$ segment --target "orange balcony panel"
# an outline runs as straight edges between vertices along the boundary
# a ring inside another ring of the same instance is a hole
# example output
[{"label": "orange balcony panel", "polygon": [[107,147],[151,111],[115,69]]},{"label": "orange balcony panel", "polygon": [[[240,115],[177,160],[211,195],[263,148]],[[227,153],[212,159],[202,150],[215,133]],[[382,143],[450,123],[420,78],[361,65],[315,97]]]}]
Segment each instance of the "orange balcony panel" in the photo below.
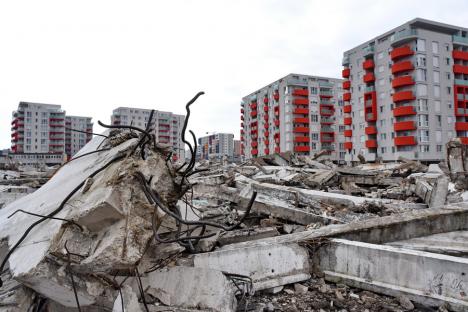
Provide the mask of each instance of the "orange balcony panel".
[{"label": "orange balcony panel", "polygon": [[369,59],[363,62],[363,69],[373,69],[375,65],[374,66],[374,61],[371,59]]},{"label": "orange balcony panel", "polygon": [[454,59],[461,60],[463,60],[468,61],[468,52],[466,51],[460,51],[454,50],[452,53]]},{"label": "orange balcony panel", "polygon": [[347,92],[348,93],[344,93],[343,96],[343,100],[346,101],[350,101],[351,99],[351,93]]},{"label": "orange balcony panel", "polygon": [[309,121],[309,118],[294,118],[293,121],[293,123],[307,123],[308,125]]},{"label": "orange balcony panel", "polygon": [[295,133],[308,133],[310,132],[310,128],[308,127],[295,127],[293,131]]},{"label": "orange balcony panel", "polygon": [[348,68],[346,68],[342,70],[342,77],[345,78],[349,78],[350,74],[350,69]]},{"label": "orange balcony panel", "polygon": [[394,131],[399,131],[414,130],[416,129],[416,125],[414,121],[403,121],[401,122],[395,122],[394,125]]},{"label": "orange balcony panel", "polygon": [[292,95],[297,96],[308,96],[309,94],[308,89],[295,89],[292,93]]},{"label": "orange balcony panel", "polygon": [[393,110],[393,115],[396,117],[400,116],[415,115],[416,113],[416,112],[413,106],[403,106],[399,107],[395,107]]},{"label": "orange balcony panel", "polygon": [[352,123],[352,118],[350,117],[345,117],[344,120],[344,125],[351,125]]},{"label": "orange balcony panel", "polygon": [[392,74],[400,73],[401,72],[410,71],[414,69],[414,67],[411,61],[402,61],[392,65]]},{"label": "orange balcony panel", "polygon": [[309,103],[308,99],[306,98],[297,98],[293,100],[293,104],[298,105],[308,105]]},{"label": "orange balcony panel", "polygon": [[453,65],[453,72],[457,74],[468,74],[468,66],[461,65],[457,64]]},{"label": "orange balcony panel", "polygon": [[413,76],[402,76],[400,77],[394,78],[392,81],[392,87],[394,88],[398,88],[398,87],[414,85],[415,83],[412,77]]},{"label": "orange balcony panel", "polygon": [[258,155],[258,150],[256,149],[252,149],[251,154],[254,155]]},{"label": "orange balcony panel", "polygon": [[460,131],[468,131],[468,122],[456,122],[455,125],[455,130]]},{"label": "orange balcony panel", "polygon": [[294,114],[304,114],[308,115],[309,113],[309,109],[305,108],[295,108],[293,111]]},{"label": "orange balcony panel", "polygon": [[414,53],[410,46],[406,45],[404,46],[403,46],[393,49],[390,55],[393,61],[400,58],[413,55]]},{"label": "orange balcony panel", "polygon": [[277,119],[275,119],[274,122],[275,126],[279,126],[280,125],[280,121]]},{"label": "orange balcony panel", "polygon": [[344,81],[342,84],[342,88],[346,90],[349,90],[351,86],[351,81],[347,80],[349,81]]},{"label": "orange balcony panel", "polygon": [[347,137],[352,137],[352,130],[344,130],[344,136]]},{"label": "orange balcony panel", "polygon": [[414,136],[400,136],[394,138],[394,143],[396,146],[400,146],[415,145],[417,144]]},{"label": "orange balcony panel", "polygon": [[343,112],[346,113],[351,113],[352,109],[352,106],[350,105],[345,105],[343,108]]},{"label": "orange balcony panel", "polygon": [[294,146],[294,151],[297,152],[309,152],[310,150],[310,146]]},{"label": "orange balcony panel", "polygon": [[395,103],[403,101],[411,101],[415,99],[415,97],[412,91],[401,91],[393,94],[393,100]]},{"label": "orange balcony panel", "polygon": [[377,130],[375,126],[369,126],[365,128],[365,132],[368,136],[369,135],[377,134]]},{"label": "orange balcony panel", "polygon": [[310,141],[310,137],[308,136],[298,136],[294,137],[294,142],[303,143],[308,142]]},{"label": "orange balcony panel", "polygon": [[268,102],[268,98],[266,97],[264,97],[263,102],[265,104],[269,103]]},{"label": "orange balcony panel", "polygon": [[351,150],[353,146],[353,143],[351,142],[344,142],[344,148],[347,150]]},{"label": "orange balcony panel", "polygon": [[376,148],[377,146],[377,141],[375,140],[366,140],[365,144],[366,148]]}]

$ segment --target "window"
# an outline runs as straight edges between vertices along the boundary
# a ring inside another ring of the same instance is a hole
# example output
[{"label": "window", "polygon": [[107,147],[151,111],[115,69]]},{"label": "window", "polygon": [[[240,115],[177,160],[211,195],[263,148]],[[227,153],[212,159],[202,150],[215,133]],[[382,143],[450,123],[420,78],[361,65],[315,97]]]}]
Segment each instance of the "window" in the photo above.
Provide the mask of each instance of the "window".
[{"label": "window", "polygon": [[426,81],[426,69],[417,69],[416,72],[416,81]]},{"label": "window", "polygon": [[450,72],[447,72],[446,75],[446,79],[449,80],[451,79],[451,75]]},{"label": "window", "polygon": [[435,116],[436,118],[436,125],[439,127],[443,126],[442,125],[442,120],[441,115],[437,115]]},{"label": "window", "polygon": [[418,99],[417,102],[418,107],[418,111],[423,112],[427,112],[428,110],[428,100],[426,99]]},{"label": "window", "polygon": [[434,83],[440,83],[440,72],[436,71],[433,71],[433,75]]},{"label": "window", "polygon": [[449,44],[445,44],[445,49],[446,51],[450,51],[450,47]]},{"label": "window", "polygon": [[422,142],[428,143],[429,141],[429,130],[419,130],[419,141]]},{"label": "window", "polygon": [[311,121],[314,122],[318,122],[318,115],[311,115]]},{"label": "window", "polygon": [[436,152],[442,152],[442,145],[436,145]]},{"label": "window", "polygon": [[448,116],[447,119],[447,124],[452,124],[452,117]]},{"label": "window", "polygon": [[418,125],[421,127],[428,127],[429,123],[428,119],[429,121],[428,115],[422,114],[420,115],[419,116]]},{"label": "window", "polygon": [[365,135],[361,135],[360,138],[360,142],[363,143],[365,142]]},{"label": "window", "polygon": [[384,53],[383,52],[379,52],[377,56],[378,59],[382,59],[384,55]]},{"label": "window", "polygon": [[383,79],[379,79],[379,85],[382,86],[385,84],[385,80],[382,78]]},{"label": "window", "polygon": [[380,137],[382,140],[386,140],[386,133],[382,133],[381,132]]},{"label": "window", "polygon": [[441,102],[437,100],[435,100],[434,103],[434,108],[435,112],[440,112],[441,106],[441,104],[440,106]]},{"label": "window", "polygon": [[439,67],[439,58],[438,56],[434,56],[433,59],[433,66],[435,67]]},{"label": "window", "polygon": [[451,92],[451,87],[449,86],[445,89],[447,90],[447,94],[449,94],[450,96]]},{"label": "window", "polygon": [[311,135],[311,139],[315,141],[317,141],[319,136],[318,137],[318,133],[312,133]]},{"label": "window", "polygon": [[437,54],[439,53],[438,49],[439,51],[439,47],[438,42],[434,41],[432,43],[432,52],[433,54]]},{"label": "window", "polygon": [[310,90],[311,90],[311,94],[315,94],[315,96],[318,92],[317,88],[315,87],[311,87]]},{"label": "window", "polygon": [[381,147],[381,153],[386,153],[386,147]]},{"label": "window", "polygon": [[380,125],[383,126],[385,126],[385,119],[381,119],[380,121]]},{"label": "window", "polygon": [[450,58],[447,58],[445,59],[446,65],[450,65]]},{"label": "window", "polygon": [[426,96],[427,94],[427,85],[422,84],[418,84],[416,87],[416,92],[418,96]]},{"label": "window", "polygon": [[438,97],[436,98],[440,97],[440,86],[434,86],[434,97]]},{"label": "window", "polygon": [[421,67],[425,67],[426,65],[426,59],[424,55],[417,55],[416,58],[416,66]]},{"label": "window", "polygon": [[430,149],[429,150],[429,145],[420,145],[420,148],[419,149],[421,153],[428,153]]},{"label": "window", "polygon": [[425,45],[426,43],[424,39],[417,39],[417,43],[416,48],[417,51],[424,52],[426,51],[426,47]]},{"label": "window", "polygon": [[384,71],[384,66],[382,65],[381,64],[378,68],[378,72],[380,72],[380,73]]}]

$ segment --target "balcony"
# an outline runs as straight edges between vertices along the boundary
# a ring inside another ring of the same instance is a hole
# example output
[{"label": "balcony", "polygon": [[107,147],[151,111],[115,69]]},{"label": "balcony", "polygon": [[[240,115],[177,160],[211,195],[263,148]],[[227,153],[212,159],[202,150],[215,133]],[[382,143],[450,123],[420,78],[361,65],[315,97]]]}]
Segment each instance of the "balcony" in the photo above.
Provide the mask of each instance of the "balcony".
[{"label": "balcony", "polygon": [[270,142],[269,141],[268,139],[264,139],[264,144],[268,146]]},{"label": "balcony", "polygon": [[266,104],[268,104],[268,97],[264,97],[263,99],[263,103]]},{"label": "balcony", "polygon": [[366,140],[365,143],[366,148],[377,148],[377,141],[375,140]]},{"label": "balcony", "polygon": [[256,118],[257,116],[257,112],[256,111],[252,111],[250,114],[250,115],[252,118]]},{"label": "balcony", "polygon": [[342,88],[346,90],[349,90],[351,86],[351,83],[348,79],[346,82],[345,80],[342,84]]},{"label": "balcony", "polygon": [[409,45],[405,45],[394,49],[392,51],[390,54],[392,61],[394,61],[400,58],[408,56],[414,55],[414,51],[412,49]]},{"label": "balcony", "polygon": [[349,78],[350,74],[350,68],[346,68],[342,70],[342,77],[345,78]]},{"label": "balcony", "polygon": [[398,88],[398,87],[414,85],[415,83],[412,76],[403,76],[395,78],[392,81],[392,87],[394,88]]},{"label": "balcony", "polygon": [[251,147],[257,147],[258,145],[257,141],[253,141],[252,143],[251,141]]},{"label": "balcony", "polygon": [[416,115],[416,112],[413,106],[399,106],[401,107],[396,107],[393,109],[393,113],[394,117],[402,116],[415,115]]},{"label": "balcony", "polygon": [[377,112],[375,111],[368,113],[365,114],[365,121],[369,122],[373,122],[377,120]]},{"label": "balcony", "polygon": [[308,115],[309,113],[309,109],[305,108],[296,108],[293,110],[293,114],[304,114]]},{"label": "balcony", "polygon": [[308,143],[310,141],[310,137],[308,136],[296,136],[293,141],[299,143]]},{"label": "balcony", "polygon": [[344,66],[349,65],[350,62],[349,57],[350,56],[344,56],[342,60],[342,65]]},{"label": "balcony", "polygon": [[264,136],[267,137],[269,136],[269,131],[264,131]]},{"label": "balcony", "polygon": [[335,132],[334,128],[328,125],[325,125],[321,126],[321,132],[328,133],[333,133]]},{"label": "balcony", "polygon": [[351,125],[352,123],[352,118],[350,117],[345,117],[344,120],[344,125]]},{"label": "balcony", "polygon": [[351,99],[351,93],[347,92],[348,93],[344,93],[343,96],[343,100],[346,101],[350,101]]},{"label": "balcony", "polygon": [[277,101],[279,100],[279,93],[277,92],[276,91],[273,95],[274,100]]},{"label": "balcony", "polygon": [[368,73],[363,76],[363,81],[366,83],[370,83],[375,81],[375,77],[373,73]]},{"label": "balcony", "polygon": [[411,101],[415,99],[415,96],[414,96],[412,91],[411,90],[409,91],[403,91],[397,92],[393,94],[393,102],[397,103],[400,102],[407,101]]},{"label": "balcony", "polygon": [[309,103],[308,99],[306,98],[295,98],[297,99],[293,99],[293,104],[296,105],[308,105]]},{"label": "balcony", "polygon": [[269,108],[266,104],[264,107],[263,105],[263,110],[264,112],[268,112],[269,110]]},{"label": "balcony", "polygon": [[406,146],[415,145],[417,144],[416,140],[414,136],[399,136],[394,138],[394,144],[397,146]]},{"label": "balcony", "polygon": [[321,124],[332,124],[334,123],[334,119],[330,117],[321,116],[321,121],[320,119]]},{"label": "balcony", "polygon": [[351,142],[344,142],[344,148],[347,150],[351,150],[353,147],[353,143]]},{"label": "balcony", "polygon": [[275,119],[274,122],[275,126],[279,127],[278,126],[280,125],[280,121],[277,119]]},{"label": "balcony", "polygon": [[295,133],[308,133],[310,132],[310,128],[308,127],[295,127],[293,131]]},{"label": "balcony", "polygon": [[321,105],[320,108],[320,115],[325,116],[332,116],[334,114],[334,110],[326,108]]},{"label": "balcony", "polygon": [[258,155],[258,150],[256,149],[252,149],[251,154],[254,155]]},{"label": "balcony", "polygon": [[343,112],[346,113],[351,113],[352,109],[352,105],[345,105],[343,108]]},{"label": "balcony", "polygon": [[241,128],[244,128],[244,123],[240,123]]},{"label": "balcony", "polygon": [[369,126],[365,128],[365,134],[370,135],[372,135],[377,134],[377,130],[375,126]]},{"label": "balcony", "polygon": [[416,128],[416,123],[413,121],[403,121],[401,122],[395,122],[394,125],[394,131],[404,131],[415,130]]},{"label": "balcony", "polygon": [[240,110],[241,114],[244,114],[244,109],[242,107]]},{"label": "balcony", "polygon": [[263,119],[264,119],[265,122],[268,122],[268,115],[266,115],[268,114],[264,115]]},{"label": "balcony", "polygon": [[394,34],[393,38],[391,40],[391,44],[392,46],[406,42],[413,40],[417,38],[418,34],[417,30],[413,29],[407,29],[409,30],[404,30]]},{"label": "balcony", "polygon": [[453,34],[452,39],[453,43],[458,43],[456,44],[464,45],[468,46],[468,37],[465,37],[454,35]]},{"label": "balcony", "polygon": [[295,89],[292,93],[293,96],[308,96],[309,94],[308,89]]},{"label": "balcony", "polygon": [[265,130],[268,130],[269,126],[268,123],[264,123],[263,127],[264,127]]},{"label": "balcony", "polygon": [[468,122],[456,122],[455,125],[455,130],[458,131],[468,131]]},{"label": "balcony", "polygon": [[392,70],[392,74],[396,74],[401,72],[412,71],[414,68],[414,66],[411,61],[402,61],[393,64],[391,70]]},{"label": "balcony", "polygon": [[294,118],[293,121],[293,123],[307,123],[308,125],[309,121],[309,118]]},{"label": "balcony", "polygon": [[329,133],[325,133],[321,132],[320,135],[320,142],[325,143],[330,143],[334,142],[334,135],[330,135]]},{"label": "balcony", "polygon": [[328,90],[324,90],[320,89],[319,94],[320,98],[329,98],[333,97],[333,92]]},{"label": "balcony", "polygon": [[453,58],[457,60],[461,60],[468,61],[468,52],[466,51],[453,50],[452,54]]},{"label": "balcony", "polygon": [[369,59],[363,62],[363,69],[370,70],[368,69],[373,69],[375,65],[373,59]]},{"label": "balcony", "polygon": [[244,120],[244,116],[242,114],[240,119],[243,121]]},{"label": "balcony", "polygon": [[456,64],[454,65],[453,66],[453,72],[456,74],[467,74],[468,76],[468,66],[461,65],[457,64]]},{"label": "balcony", "polygon": [[267,148],[264,149],[264,154],[267,155],[269,155],[269,149]]},{"label": "balcony", "polygon": [[468,86],[468,80],[460,79],[455,79],[454,82],[455,85],[464,86]]},{"label": "balcony", "polygon": [[344,130],[344,137],[352,137],[352,130]]},{"label": "balcony", "polygon": [[275,147],[275,153],[280,153],[280,147]]},{"label": "balcony", "polygon": [[294,146],[294,151],[297,152],[310,152],[310,146]]}]

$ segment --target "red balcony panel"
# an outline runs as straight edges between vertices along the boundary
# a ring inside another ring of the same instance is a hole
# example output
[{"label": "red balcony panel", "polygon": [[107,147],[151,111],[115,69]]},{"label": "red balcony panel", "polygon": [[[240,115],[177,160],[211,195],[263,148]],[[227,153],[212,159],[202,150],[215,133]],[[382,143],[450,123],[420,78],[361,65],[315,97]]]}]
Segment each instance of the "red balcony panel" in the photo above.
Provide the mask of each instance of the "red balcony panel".
[{"label": "red balcony panel", "polygon": [[268,102],[268,98],[266,97],[264,97],[263,102],[265,104],[269,103]]},{"label": "red balcony panel", "polygon": [[457,64],[453,65],[453,72],[457,74],[468,74],[468,66],[461,65]]},{"label": "red balcony panel", "polygon": [[269,140],[268,139],[264,139],[264,141],[265,145],[269,145]]},{"label": "red balcony panel", "polygon": [[256,149],[252,149],[251,154],[254,155],[258,155],[258,150]]},{"label": "red balcony panel", "polygon": [[306,98],[296,98],[293,100],[293,104],[298,105],[308,105],[309,103],[308,99]]},{"label": "red balcony panel", "polygon": [[279,140],[280,136],[280,133],[275,133],[274,136],[275,140],[277,137]]},{"label": "red balcony panel", "polygon": [[371,59],[369,59],[363,62],[363,69],[369,70],[367,69],[373,69],[375,65],[374,66],[374,61]]},{"label": "red balcony panel", "polygon": [[250,114],[250,115],[252,118],[256,118],[257,116],[257,112],[256,111],[252,111]]},{"label": "red balcony panel", "polygon": [[395,61],[395,60],[403,57],[410,56],[414,54],[414,52],[410,46],[406,45],[404,46],[403,46],[393,49],[390,55],[392,60]]},{"label": "red balcony panel", "polygon": [[242,115],[243,113],[244,115],[244,109],[243,108],[240,110]]},{"label": "red balcony panel", "polygon": [[351,81],[347,80],[348,81],[344,81],[342,84],[342,88],[346,90],[349,90],[351,86]]},{"label": "red balcony panel", "polygon": [[351,99],[351,93],[347,92],[349,93],[344,93],[343,96],[343,100],[346,101],[350,101]]},{"label": "red balcony panel", "polygon": [[463,60],[468,61],[468,52],[466,51],[460,51],[454,50],[452,53],[454,59],[461,60]]},{"label": "red balcony panel", "polygon": [[398,87],[414,85],[415,83],[412,77],[413,76],[400,76],[402,77],[397,77],[392,80],[392,87],[394,88],[398,88]]},{"label": "red balcony panel", "polygon": [[345,117],[344,120],[344,125],[351,125],[352,123],[352,118],[350,117]]},{"label": "red balcony panel", "polygon": [[350,105],[345,105],[343,108],[343,112],[346,113],[351,113],[352,109],[352,106]]},{"label": "red balcony panel", "polygon": [[241,120],[244,121],[244,117],[245,116],[241,115]]},{"label": "red balcony panel", "polygon": [[252,147],[257,147],[258,145],[257,141],[252,141],[251,144]]},{"label": "red balcony panel", "polygon": [[295,127],[293,131],[295,133],[308,133],[310,132],[310,128],[308,127]]},{"label": "red balcony panel", "polygon": [[377,146],[377,141],[375,140],[366,140],[365,144],[366,148],[376,148]]},{"label": "red balcony panel", "polygon": [[403,101],[411,101],[415,99],[415,97],[412,91],[411,90],[409,91],[403,91],[397,92],[393,94],[393,100],[395,103]]},{"label": "red balcony panel", "polygon": [[275,153],[280,153],[280,147],[275,147]]},{"label": "red balcony panel", "polygon": [[463,145],[468,145],[468,137],[459,137]]},{"label": "red balcony panel", "polygon": [[269,155],[269,149],[267,148],[264,149],[264,154],[267,155]]},{"label": "red balcony panel", "polygon": [[415,130],[416,128],[416,123],[413,121],[403,121],[401,122],[395,122],[394,125],[394,131],[398,131]]},{"label": "red balcony panel", "polygon": [[348,68],[346,68],[342,70],[342,77],[345,78],[349,78],[350,74],[350,69]]},{"label": "red balcony panel", "polygon": [[344,136],[347,137],[352,137],[352,130],[344,130]]},{"label": "red balcony panel", "polygon": [[417,144],[414,136],[400,136],[394,138],[394,144],[397,146],[416,145]]},{"label": "red balcony panel", "polygon": [[468,122],[456,122],[455,125],[455,130],[460,131],[468,131]]},{"label": "red balcony panel", "polygon": [[294,118],[293,121],[293,123],[307,123],[308,125],[309,121],[309,118]]},{"label": "red balcony panel", "polygon": [[363,76],[363,81],[367,83],[373,82],[375,81],[375,77],[373,73],[368,73]]},{"label": "red balcony panel", "polygon": [[297,152],[309,152],[310,150],[310,146],[294,146],[294,151]]},{"label": "red balcony panel", "polygon": [[267,137],[269,136],[269,131],[264,131],[264,136]]},{"label": "red balcony panel", "polygon": [[393,115],[396,117],[400,116],[415,115],[416,113],[416,112],[413,106],[403,106],[399,107],[395,107],[393,110]]},{"label": "red balcony panel", "polygon": [[280,125],[280,121],[277,119],[275,119],[274,122],[275,126],[279,126]]},{"label": "red balcony panel", "polygon": [[268,112],[269,110],[269,108],[266,104],[263,108],[264,113],[265,112]]},{"label": "red balcony panel", "polygon": [[294,114],[303,114],[308,115],[309,113],[309,109],[305,108],[295,108],[293,111]]},{"label": "red balcony panel", "polygon": [[266,131],[269,127],[268,123],[265,123],[263,126],[265,130],[266,128]]},{"label": "red balcony panel", "polygon": [[292,93],[292,95],[297,96],[308,96],[309,94],[308,89],[295,89]]},{"label": "red balcony panel", "polygon": [[264,119],[265,122],[268,122],[268,115],[264,115],[263,119]]},{"label": "red balcony panel", "polygon": [[353,146],[353,143],[351,142],[344,142],[344,148],[347,150],[351,150]]},{"label": "red balcony panel", "polygon": [[400,61],[402,62],[394,63],[392,66],[392,74],[400,73],[401,72],[410,71],[414,69],[414,67],[411,61]]},{"label": "red balcony panel", "polygon": [[240,123],[241,128],[245,127],[244,126],[244,123]]},{"label": "red balcony panel", "polygon": [[279,99],[279,93],[277,92],[275,92],[273,96],[275,101],[278,101]]},{"label": "red balcony panel", "polygon": [[303,143],[308,142],[310,141],[310,137],[308,136],[298,136],[294,137],[294,142]]},{"label": "red balcony panel", "polygon": [[375,126],[369,126],[365,128],[365,132],[368,136],[369,135],[377,134],[377,130]]}]

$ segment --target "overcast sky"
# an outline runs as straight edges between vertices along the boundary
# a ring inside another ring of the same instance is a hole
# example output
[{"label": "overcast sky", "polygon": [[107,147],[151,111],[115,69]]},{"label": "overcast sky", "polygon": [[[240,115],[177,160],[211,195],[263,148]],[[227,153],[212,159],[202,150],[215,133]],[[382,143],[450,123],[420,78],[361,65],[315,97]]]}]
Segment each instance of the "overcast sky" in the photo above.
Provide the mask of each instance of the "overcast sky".
[{"label": "overcast sky", "polygon": [[101,132],[96,120],[109,122],[112,110],[120,105],[185,113],[184,104],[201,89],[207,93],[193,106],[193,114],[189,127],[199,136],[212,131],[233,132],[238,139],[240,120],[240,99],[245,95],[291,72],[334,77],[340,77],[342,52],[418,16],[468,28],[468,6],[465,1],[374,1],[298,1],[294,0],[274,1],[202,1],[134,1],[87,1],[1,1],[0,9],[0,148],[10,147],[10,133],[11,112],[16,109],[20,100],[61,105],[69,115],[93,116],[96,131]]}]

